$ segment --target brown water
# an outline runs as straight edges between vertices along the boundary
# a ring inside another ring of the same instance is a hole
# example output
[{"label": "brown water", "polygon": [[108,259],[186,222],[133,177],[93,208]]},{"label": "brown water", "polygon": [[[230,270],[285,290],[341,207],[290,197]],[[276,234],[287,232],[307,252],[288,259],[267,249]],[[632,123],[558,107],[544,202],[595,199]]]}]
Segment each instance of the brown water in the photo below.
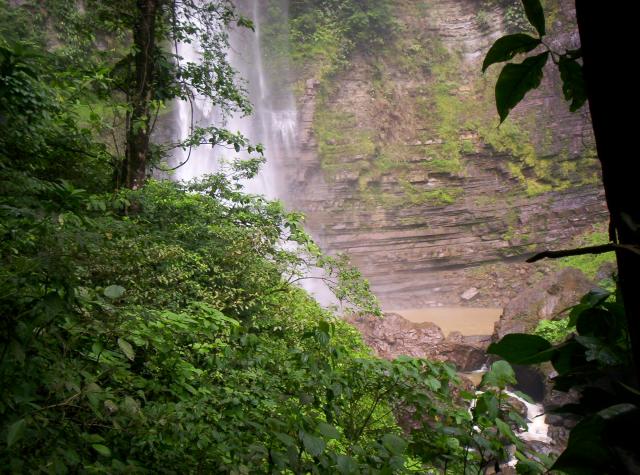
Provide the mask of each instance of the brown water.
[{"label": "brown water", "polygon": [[439,326],[442,330],[445,336],[454,331],[458,331],[464,335],[492,335],[495,322],[499,319],[502,309],[500,308],[479,308],[457,307],[434,307],[432,308],[425,308],[391,311],[400,315],[410,321],[418,323],[425,322],[432,322]]}]

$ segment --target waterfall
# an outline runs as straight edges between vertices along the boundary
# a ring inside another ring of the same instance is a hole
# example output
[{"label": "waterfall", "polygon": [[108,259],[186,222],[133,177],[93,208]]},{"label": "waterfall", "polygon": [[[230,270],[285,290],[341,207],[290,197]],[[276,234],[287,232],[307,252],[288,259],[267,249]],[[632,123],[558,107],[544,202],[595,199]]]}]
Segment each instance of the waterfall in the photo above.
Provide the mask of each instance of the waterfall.
[{"label": "waterfall", "polygon": [[[178,102],[176,116],[180,136],[183,140],[189,133],[191,124],[200,126],[221,125],[233,133],[240,132],[254,145],[260,143],[264,145],[267,160],[257,177],[244,183],[245,190],[250,193],[263,195],[270,199],[284,199],[286,188],[279,179],[278,166],[286,157],[294,156],[297,139],[297,112],[294,97],[287,83],[288,70],[267,70],[264,59],[263,28],[264,15],[262,1],[240,1],[236,3],[240,13],[254,21],[255,32],[245,28],[235,28],[230,32],[228,58],[230,64],[246,82],[249,99],[253,107],[253,114],[243,117],[239,114],[233,114],[229,117],[225,117],[205,100],[197,99],[191,104],[185,101]],[[174,176],[175,180],[188,180],[220,170],[220,163],[238,157],[247,158],[246,152],[238,153],[220,146],[214,147],[203,145],[186,151],[178,150],[174,157],[174,163],[181,163],[188,159],[187,163],[176,170]],[[195,44],[179,44],[178,51],[184,62],[199,62],[200,55]],[[283,0],[280,6],[281,14],[278,21],[287,23],[287,3]],[[285,80],[276,82],[273,78],[274,73]],[[277,65],[286,69],[286,61]]]},{"label": "waterfall", "polygon": [[535,441],[547,443],[552,443],[553,441],[548,434],[548,425],[546,422],[545,412],[541,403],[532,403],[512,392],[506,390],[506,394],[524,404],[527,410],[527,431],[518,435],[520,438],[527,441]]},{"label": "waterfall", "polygon": [[[242,182],[245,192],[262,195],[269,199],[284,200],[287,196],[287,185],[283,177],[285,160],[295,158],[298,145],[298,116],[295,99],[290,87],[288,63],[288,52],[280,52],[275,63],[265,64],[265,53],[266,45],[263,27],[272,26],[269,39],[287,45],[287,39],[277,35],[287,35],[288,13],[288,0],[269,3],[269,8],[276,8],[277,14],[270,16],[281,28],[274,30],[273,25],[265,25],[267,3],[254,0],[237,0],[236,6],[241,14],[253,21],[254,31],[244,28],[233,28],[229,35],[230,46],[227,56],[230,64],[246,82],[249,100],[253,107],[253,114],[243,117],[237,113],[226,117],[205,99],[197,98],[193,102],[179,101],[176,107],[175,119],[180,139],[188,138],[192,126],[221,126],[234,133],[241,132],[253,145],[262,144],[265,150],[266,161],[255,178]],[[173,178],[180,181],[187,181],[203,175],[220,171],[221,164],[237,157],[248,158],[248,154],[219,146],[202,145],[185,151],[178,149],[173,158],[174,166],[187,161],[175,170]],[[300,280],[298,284],[324,305],[336,304],[335,298],[322,279],[325,275],[323,269],[311,268],[306,273],[307,279]],[[200,61],[198,45],[191,43],[178,44],[178,51],[183,63],[196,63]],[[291,248],[292,243],[284,243],[285,248]]]}]

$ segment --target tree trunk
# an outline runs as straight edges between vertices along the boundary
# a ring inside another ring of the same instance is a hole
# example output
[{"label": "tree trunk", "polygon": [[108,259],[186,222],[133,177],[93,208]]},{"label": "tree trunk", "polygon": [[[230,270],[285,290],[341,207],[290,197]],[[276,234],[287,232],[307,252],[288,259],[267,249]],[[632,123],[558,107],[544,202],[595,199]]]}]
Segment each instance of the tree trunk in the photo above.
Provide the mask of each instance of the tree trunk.
[{"label": "tree trunk", "polygon": [[136,7],[137,18],[133,30],[133,41],[135,50],[133,83],[130,96],[131,111],[128,123],[127,138],[125,157],[120,172],[119,185],[135,189],[144,183],[150,155],[151,111],[151,103],[153,96],[153,86],[156,18],[158,11],[158,4],[160,0],[136,0]]},{"label": "tree trunk", "polygon": [[[584,63],[584,73],[598,155],[601,162],[603,183],[611,219],[610,240],[626,245],[636,246],[640,244],[640,177],[636,172],[638,133],[631,125],[637,122],[638,110],[635,105],[638,90],[637,75],[630,72],[637,53],[637,41],[630,37],[636,28],[637,17],[616,6],[590,0],[576,0],[576,9]],[[640,255],[628,250],[616,250],[619,282],[624,302],[636,374],[636,385],[640,380],[640,270]]]}]

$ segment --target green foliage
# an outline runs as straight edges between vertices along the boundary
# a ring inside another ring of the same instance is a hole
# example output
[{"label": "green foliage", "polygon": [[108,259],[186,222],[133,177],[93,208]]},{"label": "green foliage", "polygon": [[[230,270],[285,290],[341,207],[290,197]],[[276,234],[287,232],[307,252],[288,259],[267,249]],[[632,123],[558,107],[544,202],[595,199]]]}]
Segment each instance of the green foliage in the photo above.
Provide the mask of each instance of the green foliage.
[{"label": "green foliage", "polygon": [[550,343],[555,344],[562,342],[572,333],[572,329],[569,325],[569,319],[567,318],[556,320],[541,320],[534,330],[534,334],[543,338]]},{"label": "green foliage", "polygon": [[571,112],[578,110],[585,102],[587,98],[586,86],[582,72],[582,66],[576,61],[576,57],[573,57],[574,51],[565,55],[560,55],[558,62],[558,66],[563,84],[563,92],[565,100],[570,101],[570,108]]},{"label": "green foliage", "polygon": [[507,61],[513,58],[516,54],[529,52],[541,44],[541,40],[530,36],[526,34],[521,33],[506,36],[499,38],[491,47],[487,53],[483,62],[482,69],[483,73],[492,64]]},{"label": "green foliage", "polygon": [[[243,193],[240,181],[256,172],[260,160],[237,163],[229,170],[187,184],[150,180],[142,187],[114,192],[110,180],[121,156],[104,142],[103,134],[112,132],[98,112],[113,109],[113,117],[130,112],[116,89],[130,78],[131,56],[107,55],[87,56],[87,69],[79,68],[82,56],[98,44],[98,35],[109,29],[125,37],[133,18],[126,15],[130,2],[88,2],[84,11],[69,9],[71,2],[59,1],[51,12],[70,20],[63,28],[60,52],[16,43],[0,45],[0,439],[0,465],[6,473],[426,473],[444,469],[459,473],[506,457],[506,447],[515,443],[522,457],[525,452],[505,418],[503,388],[513,380],[509,367],[497,362],[484,383],[490,386],[472,414],[467,410],[473,396],[460,391],[455,370],[447,364],[412,358],[385,361],[372,356],[353,327],[321,307],[293,283],[303,278],[307,267],[322,267],[337,298],[352,312],[380,313],[367,285],[344,257],[323,257],[302,228],[301,215],[286,212],[280,203]],[[204,62],[221,65],[216,83],[207,71],[188,66],[182,83],[176,85],[171,55],[160,54],[155,106],[190,88],[243,108],[243,99],[229,81],[231,73],[213,48]],[[242,137],[211,125],[194,131],[184,147],[205,139],[262,154]],[[194,12],[174,33],[187,42],[200,15],[220,13],[223,26],[232,20],[252,26],[226,9],[204,11],[205,2],[182,2]],[[349,15],[353,31],[362,33],[382,18],[363,18],[354,7]],[[578,324],[587,336],[597,325],[587,320]],[[600,358],[605,354],[585,339]],[[66,54],[70,68],[59,68]],[[169,28],[169,11],[160,26]],[[81,27],[96,26],[95,36]]]},{"label": "green foliage", "polygon": [[546,352],[552,347],[546,339],[536,335],[516,334],[509,334],[502,338],[499,342],[489,345],[487,352],[501,356],[508,355],[508,360],[514,364],[530,364],[547,361]]},{"label": "green foliage", "polygon": [[632,442],[623,435],[623,427],[640,421],[640,395],[632,388],[633,374],[624,309],[618,297],[607,292],[599,291],[586,294],[578,305],[571,309],[566,327],[574,331],[568,339],[555,344],[539,336],[515,334],[508,335],[499,342],[490,346],[488,352],[496,354],[513,363],[531,363],[550,362],[558,375],[553,379],[554,389],[561,391],[577,390],[581,395],[580,401],[555,409],[556,413],[573,415],[581,420],[571,431],[568,446],[551,468],[570,474],[605,473],[632,473],[638,462]]},{"label": "green foliage", "polygon": [[[325,0],[313,2],[305,0],[297,0],[290,5],[292,45],[294,49],[293,55],[294,59],[317,60],[319,56],[329,54],[326,60],[333,62],[348,57],[354,50],[365,52],[383,47],[386,41],[392,40],[395,29],[392,12],[392,4],[387,0]],[[323,51],[325,46],[334,44],[328,51]]]},{"label": "green foliage", "polygon": [[540,0],[522,0],[526,17],[531,26],[537,31],[538,38],[534,38],[524,34],[508,35],[497,40],[486,55],[483,65],[483,72],[491,64],[512,59],[515,54],[532,51],[537,46],[542,44],[547,50],[534,56],[528,57],[518,64],[508,63],[504,66],[497,80],[495,91],[496,104],[501,124],[506,119],[511,109],[517,105],[529,91],[538,87],[543,76],[543,69],[550,56],[558,67],[563,83],[563,92],[566,100],[571,101],[570,110],[575,111],[581,107],[586,101],[586,89],[582,73],[582,66],[577,60],[581,58],[581,50],[568,50],[563,53],[558,53],[550,49],[542,40],[546,34],[545,17]]},{"label": "green foliage", "polygon": [[[594,281],[598,279],[598,273],[603,266],[608,265],[615,267],[615,255],[612,253],[601,253],[603,254],[574,256],[566,257],[556,260],[557,265],[564,267],[571,267],[579,269],[590,279]],[[572,245],[576,247],[591,246],[606,244],[609,240],[607,231],[595,228],[595,230],[588,232],[583,235],[578,236]],[[614,284],[610,276],[606,276],[597,283],[613,291]]]},{"label": "green foliage", "polygon": [[511,109],[521,101],[529,90],[537,88],[540,84],[543,75],[542,70],[547,61],[549,54],[547,51],[540,54],[526,59],[520,64],[507,64],[502,70],[496,84],[496,103],[501,122],[505,120]]},{"label": "green foliage", "polygon": [[544,13],[541,5],[539,0],[522,0],[522,1],[527,19],[531,25],[535,27],[540,37],[544,36],[546,32]]}]

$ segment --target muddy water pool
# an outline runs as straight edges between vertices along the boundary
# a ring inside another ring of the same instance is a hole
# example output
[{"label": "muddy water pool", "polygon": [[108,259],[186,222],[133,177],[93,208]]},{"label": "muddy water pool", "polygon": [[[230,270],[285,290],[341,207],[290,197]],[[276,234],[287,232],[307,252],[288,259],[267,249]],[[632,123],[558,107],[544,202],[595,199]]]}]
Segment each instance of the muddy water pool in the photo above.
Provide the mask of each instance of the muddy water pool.
[{"label": "muddy water pool", "polygon": [[499,319],[502,309],[498,308],[443,307],[434,307],[432,308],[406,309],[404,310],[392,310],[391,312],[396,313],[408,320],[416,323],[431,322],[439,326],[442,330],[445,336],[454,331],[458,331],[463,335],[492,335],[494,324]]}]

